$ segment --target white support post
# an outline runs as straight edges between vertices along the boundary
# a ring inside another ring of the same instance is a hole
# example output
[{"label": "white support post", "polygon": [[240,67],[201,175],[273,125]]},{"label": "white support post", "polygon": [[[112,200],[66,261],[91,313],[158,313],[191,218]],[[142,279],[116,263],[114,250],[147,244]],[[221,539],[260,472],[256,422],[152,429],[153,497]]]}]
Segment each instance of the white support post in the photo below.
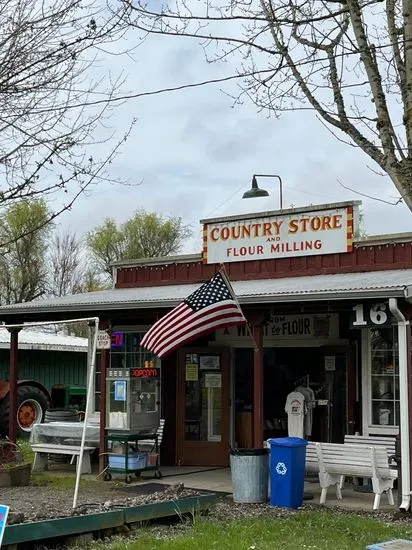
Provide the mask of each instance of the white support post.
[{"label": "white support post", "polygon": [[75,490],[73,500],[73,508],[76,508],[81,474],[84,451],[87,426],[88,416],[89,416],[90,406],[93,395],[94,381],[96,361],[97,339],[99,324],[99,319],[96,317],[94,326],[89,337],[92,342],[91,354],[89,355],[90,359],[90,365],[89,365],[87,389],[86,408],[81,442],[76,474],[76,479]]},{"label": "white support post", "polygon": [[401,447],[401,473],[402,481],[400,489],[402,493],[402,500],[400,508],[406,511],[410,508],[411,489],[410,482],[410,445],[409,422],[408,378],[408,361],[407,338],[407,328],[409,324],[398,307],[396,298],[390,298],[389,303],[389,307],[398,324],[398,342],[399,364],[399,387],[400,409],[400,425]]}]

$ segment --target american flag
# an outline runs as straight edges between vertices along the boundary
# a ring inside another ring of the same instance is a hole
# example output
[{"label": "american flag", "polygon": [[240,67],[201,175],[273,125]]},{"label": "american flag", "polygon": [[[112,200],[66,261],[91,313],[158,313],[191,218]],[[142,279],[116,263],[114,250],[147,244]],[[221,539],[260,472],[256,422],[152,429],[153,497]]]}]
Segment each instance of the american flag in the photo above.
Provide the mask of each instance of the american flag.
[{"label": "american flag", "polygon": [[140,345],[162,359],[176,349],[189,342],[215,330],[228,326],[246,324],[246,320],[234,295],[229,282],[222,273],[218,272],[211,280],[205,283],[175,308],[155,323],[145,335]]}]

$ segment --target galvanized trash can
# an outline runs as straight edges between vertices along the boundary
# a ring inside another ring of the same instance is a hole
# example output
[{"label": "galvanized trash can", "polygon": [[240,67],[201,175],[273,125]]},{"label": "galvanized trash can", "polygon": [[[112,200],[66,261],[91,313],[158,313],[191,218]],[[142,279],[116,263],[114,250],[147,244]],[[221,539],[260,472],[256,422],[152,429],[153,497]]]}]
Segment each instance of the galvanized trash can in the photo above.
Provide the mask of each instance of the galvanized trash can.
[{"label": "galvanized trash can", "polygon": [[269,462],[269,456],[270,450],[266,448],[247,449],[241,448],[236,449],[231,449],[230,458],[231,475],[233,491],[233,498],[234,502],[243,503],[255,503],[266,502],[268,498]]}]

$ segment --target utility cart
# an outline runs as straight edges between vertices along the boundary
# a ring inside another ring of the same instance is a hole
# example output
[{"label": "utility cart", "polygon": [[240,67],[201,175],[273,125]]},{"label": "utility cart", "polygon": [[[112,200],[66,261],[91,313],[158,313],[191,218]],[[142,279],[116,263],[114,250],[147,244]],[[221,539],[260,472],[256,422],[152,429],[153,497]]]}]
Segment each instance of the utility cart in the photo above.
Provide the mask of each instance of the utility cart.
[{"label": "utility cart", "polygon": [[[158,437],[157,433],[149,434],[113,433],[109,433],[106,437],[106,447],[108,450],[109,463],[104,475],[104,480],[109,482],[112,478],[112,474],[125,474],[125,483],[129,483],[133,480],[132,473],[138,478],[143,471],[153,471],[155,478],[160,479],[162,476],[159,467],[159,458]],[[143,451],[139,449],[139,442],[144,442],[145,448],[148,441],[153,442],[152,450],[148,451]]]},{"label": "utility cart", "polygon": [[[160,478],[158,436],[156,431],[160,422],[160,362],[153,359],[145,361],[141,367],[135,367],[108,368],[106,380],[107,387],[106,448],[108,452],[108,466],[105,471],[104,480],[110,480],[113,474],[124,474],[126,483],[132,482],[132,474],[139,476],[142,471],[153,470],[155,478]],[[140,448],[144,442],[144,448],[148,445],[153,448],[148,452]]]}]

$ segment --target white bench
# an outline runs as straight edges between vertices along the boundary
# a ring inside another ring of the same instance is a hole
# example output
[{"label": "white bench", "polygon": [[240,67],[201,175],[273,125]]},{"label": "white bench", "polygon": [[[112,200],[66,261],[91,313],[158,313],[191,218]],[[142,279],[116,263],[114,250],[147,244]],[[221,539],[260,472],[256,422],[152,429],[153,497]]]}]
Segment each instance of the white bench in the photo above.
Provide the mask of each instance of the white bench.
[{"label": "white bench", "polygon": [[[346,434],[344,438],[344,444],[358,444],[377,447],[382,447],[386,449],[388,454],[389,462],[391,465],[391,457],[395,455],[396,438],[392,436],[376,436],[352,435]],[[341,483],[341,488],[343,488],[344,476],[342,476]]]},{"label": "white bench", "polygon": [[308,473],[314,473],[319,474],[319,462],[317,454],[316,443],[312,441],[309,441],[306,450],[306,454],[305,471]]},{"label": "white bench", "polygon": [[395,455],[395,450],[396,438],[392,436],[380,436],[348,435],[348,434],[344,436],[344,444],[361,444],[369,446],[380,447],[386,448],[389,457]]},{"label": "white bench", "polygon": [[372,488],[375,495],[373,505],[373,510],[378,510],[382,493],[387,491],[389,504],[394,505],[392,490],[394,481],[397,477],[397,471],[390,469],[387,450],[382,447],[367,446],[363,444],[347,444],[315,443],[319,465],[319,479],[321,490],[320,504],[324,504],[326,500],[328,487],[335,484],[337,499],[342,499],[341,488],[341,476],[363,477],[372,478]]},{"label": "white bench", "polygon": [[[155,433],[156,433],[157,437],[157,443],[160,451],[160,446],[162,442],[165,423],[165,419],[160,419],[160,423]],[[154,450],[156,444],[156,440],[152,438],[152,440],[149,436],[148,439],[140,440],[138,440],[138,447],[150,447],[152,451],[153,450]]]},{"label": "white bench", "polygon": [[[80,454],[80,445],[66,445],[43,443],[38,443],[36,444],[32,444],[31,447],[35,454],[32,471],[43,471],[48,469],[48,454],[71,455],[72,457],[70,464],[72,464],[76,458],[78,463],[78,458]],[[95,447],[86,447],[85,445],[83,456],[81,474],[87,474],[91,473],[91,464],[90,455],[95,449]]]}]

